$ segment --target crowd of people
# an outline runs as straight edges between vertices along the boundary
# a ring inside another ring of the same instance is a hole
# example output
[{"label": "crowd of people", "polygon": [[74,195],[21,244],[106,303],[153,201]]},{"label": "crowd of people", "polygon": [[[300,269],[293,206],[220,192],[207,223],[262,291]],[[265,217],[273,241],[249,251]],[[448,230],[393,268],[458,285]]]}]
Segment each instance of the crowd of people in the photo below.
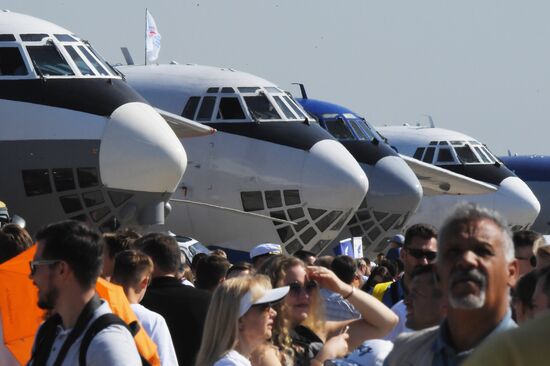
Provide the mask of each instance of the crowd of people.
[{"label": "crowd of people", "polygon": [[[0,264],[37,244],[29,275],[38,293],[38,306],[46,311],[47,317],[37,331],[28,365],[122,365],[127,366],[148,364],[193,366],[368,365],[543,365],[548,357],[543,343],[550,334],[550,249],[541,235],[531,231],[511,232],[499,214],[472,204],[462,204],[453,211],[439,230],[427,224],[413,224],[404,234],[392,237],[389,251],[371,259],[345,256],[319,256],[304,250],[288,255],[276,244],[260,244],[251,250],[249,262],[230,263],[223,249],[196,255],[188,264],[174,237],[160,233],[141,234],[129,229],[114,233],[102,234],[80,222],[68,221],[52,224],[38,231],[34,241],[26,230],[15,224],[4,224],[0,230]],[[96,283],[99,277],[121,286],[139,323],[128,325],[112,314],[110,304],[96,294]],[[136,326],[142,328],[156,346],[157,360],[146,359],[136,344]],[[19,365],[4,346],[0,351],[0,365]]]}]

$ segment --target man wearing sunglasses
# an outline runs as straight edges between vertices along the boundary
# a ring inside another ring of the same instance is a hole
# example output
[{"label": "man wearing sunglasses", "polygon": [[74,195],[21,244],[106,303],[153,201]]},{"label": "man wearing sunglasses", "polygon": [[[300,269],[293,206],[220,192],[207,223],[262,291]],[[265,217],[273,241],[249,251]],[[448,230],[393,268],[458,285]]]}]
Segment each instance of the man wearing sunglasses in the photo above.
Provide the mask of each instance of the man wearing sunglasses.
[{"label": "man wearing sunglasses", "polygon": [[404,334],[397,338],[393,350],[385,361],[385,365],[446,365],[450,366],[462,364],[478,345],[498,333],[517,327],[511,317],[509,298],[509,290],[515,283],[518,271],[518,264],[514,256],[514,246],[506,221],[497,213],[470,203],[464,203],[455,210],[442,226],[439,237],[439,252],[436,266],[441,279],[441,287],[447,303],[447,316],[440,325],[415,332]]},{"label": "man wearing sunglasses", "polygon": [[[104,314],[111,313],[109,304],[98,297],[95,292],[95,286],[101,270],[103,245],[100,234],[77,221],[63,221],[46,227],[37,233],[38,244],[34,258],[30,263],[30,276],[38,291],[38,307],[49,310],[54,314],[43,323],[37,334],[33,348],[32,357],[28,365],[78,365],[80,346],[87,330],[94,321]],[[132,336],[124,325],[113,324],[96,334],[89,344],[86,359],[86,365],[141,365],[141,360]]]},{"label": "man wearing sunglasses", "polygon": [[536,255],[535,257],[536,248],[545,241],[542,235],[532,230],[522,230],[520,231],[514,232],[513,237],[515,257],[518,261],[519,267],[519,276],[529,272],[535,268],[536,264]]},{"label": "man wearing sunglasses", "polygon": [[404,273],[400,280],[393,283],[385,290],[382,300],[389,308],[398,302],[403,299],[405,291],[407,291],[407,285],[410,281],[412,272],[418,267],[430,264],[434,262],[437,254],[437,232],[435,228],[430,225],[424,224],[415,224],[406,231],[404,245],[399,255],[404,267]]},{"label": "man wearing sunglasses", "polygon": [[400,252],[400,258],[404,267],[404,273],[402,277],[387,288],[382,299],[385,304],[390,307],[399,318],[399,322],[389,335],[385,339],[393,341],[400,333],[410,330],[405,326],[406,318],[406,307],[403,300],[405,294],[411,281],[411,275],[417,268],[434,263],[437,253],[437,231],[433,226],[426,224],[414,224],[406,231],[403,248]]}]

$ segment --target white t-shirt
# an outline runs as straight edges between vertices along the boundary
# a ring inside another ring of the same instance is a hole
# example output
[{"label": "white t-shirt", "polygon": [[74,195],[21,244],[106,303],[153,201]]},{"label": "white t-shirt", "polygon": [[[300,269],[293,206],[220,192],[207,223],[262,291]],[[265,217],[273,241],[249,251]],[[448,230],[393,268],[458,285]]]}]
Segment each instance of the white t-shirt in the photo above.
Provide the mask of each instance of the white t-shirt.
[{"label": "white t-shirt", "polygon": [[[126,327],[119,325],[111,325],[98,333],[92,340],[89,346],[86,356],[86,364],[89,366],[140,366],[142,363],[134,339]],[[58,333],[55,339],[48,359],[46,365],[52,366],[64,343],[72,329],[64,329],[58,325]],[[70,347],[61,366],[73,366],[79,364],[80,345],[86,330],[80,336]],[[104,314],[112,312],[108,303],[102,300],[102,304],[93,314],[92,319],[89,323],[86,329],[90,326],[92,321]],[[34,365],[33,362],[28,365]]]},{"label": "white t-shirt", "polygon": [[394,342],[398,335],[402,333],[411,332],[412,330],[406,327],[406,306],[403,300],[400,301],[393,305],[391,309],[399,318],[398,323],[393,329],[384,339],[389,341]]},{"label": "white t-shirt", "polygon": [[162,366],[177,366],[178,362],[170,333],[165,320],[160,314],[154,312],[139,304],[131,304],[132,309],[143,327],[145,331],[156,345],[161,363]]},{"label": "white t-shirt", "polygon": [[234,350],[230,350],[226,355],[215,362],[213,366],[251,366],[251,364],[249,360],[245,357],[236,351]]}]

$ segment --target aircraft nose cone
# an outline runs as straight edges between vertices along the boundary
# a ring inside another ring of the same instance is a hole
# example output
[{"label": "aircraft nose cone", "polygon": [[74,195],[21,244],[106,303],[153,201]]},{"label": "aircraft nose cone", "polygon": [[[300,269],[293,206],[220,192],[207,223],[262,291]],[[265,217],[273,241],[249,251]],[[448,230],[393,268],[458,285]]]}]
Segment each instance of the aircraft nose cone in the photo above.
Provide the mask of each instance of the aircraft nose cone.
[{"label": "aircraft nose cone", "polygon": [[503,215],[508,218],[509,224],[513,226],[519,225],[521,226],[530,225],[534,222],[540,211],[541,206],[538,200],[528,186],[519,177],[507,177],[500,183],[499,192],[501,196],[498,199],[497,206],[500,206],[499,209]]},{"label": "aircraft nose cone", "polygon": [[368,180],[364,172],[350,153],[339,142],[332,140],[323,140],[316,143],[311,149],[305,161],[302,177],[302,183],[304,187],[303,193],[306,202],[319,202],[322,206],[317,208],[335,210],[347,210],[351,208],[356,209],[364,197],[368,189]]},{"label": "aircraft nose cone", "polygon": [[363,165],[368,168],[368,174],[370,187],[366,197],[367,205],[375,211],[384,212],[399,213],[403,214],[417,210],[423,195],[422,187],[416,176],[403,159],[397,156],[386,156],[376,162],[374,166]]},{"label": "aircraft nose cone", "polygon": [[113,112],[108,121],[100,146],[99,160],[100,164],[100,173],[103,184],[108,188],[147,192],[174,192],[185,170],[187,162],[187,157],[182,145],[171,129],[161,116],[150,106],[143,103],[134,102],[122,105]]}]

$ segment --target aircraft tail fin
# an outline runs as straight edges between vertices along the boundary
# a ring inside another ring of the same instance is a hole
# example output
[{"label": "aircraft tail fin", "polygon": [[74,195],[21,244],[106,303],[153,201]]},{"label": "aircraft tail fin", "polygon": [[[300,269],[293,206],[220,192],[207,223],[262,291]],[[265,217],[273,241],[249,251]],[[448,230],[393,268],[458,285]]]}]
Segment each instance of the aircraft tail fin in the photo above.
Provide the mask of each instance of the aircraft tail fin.
[{"label": "aircraft tail fin", "polygon": [[129,65],[133,65],[135,64],[131,55],[127,47],[121,47],[121,50],[125,60],[128,66]]}]

